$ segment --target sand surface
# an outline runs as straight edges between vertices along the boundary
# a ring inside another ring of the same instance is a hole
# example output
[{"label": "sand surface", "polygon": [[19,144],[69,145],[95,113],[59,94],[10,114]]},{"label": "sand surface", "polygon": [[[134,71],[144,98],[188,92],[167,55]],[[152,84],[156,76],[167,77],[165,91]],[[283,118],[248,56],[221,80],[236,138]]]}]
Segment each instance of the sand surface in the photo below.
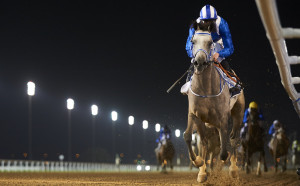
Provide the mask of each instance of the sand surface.
[{"label": "sand surface", "polygon": [[28,173],[12,172],[0,173],[0,185],[208,185],[260,185],[268,185],[272,186],[277,185],[300,185],[300,180],[295,171],[288,171],[284,173],[277,173],[271,172],[263,173],[262,176],[257,176],[253,173],[247,175],[243,172],[240,172],[239,177],[235,179],[229,177],[228,172],[226,171],[215,172],[210,175],[205,183],[200,184],[196,181],[197,175],[196,170],[191,172],[169,172],[165,174],[157,172],[143,172],[121,173],[49,173]]}]

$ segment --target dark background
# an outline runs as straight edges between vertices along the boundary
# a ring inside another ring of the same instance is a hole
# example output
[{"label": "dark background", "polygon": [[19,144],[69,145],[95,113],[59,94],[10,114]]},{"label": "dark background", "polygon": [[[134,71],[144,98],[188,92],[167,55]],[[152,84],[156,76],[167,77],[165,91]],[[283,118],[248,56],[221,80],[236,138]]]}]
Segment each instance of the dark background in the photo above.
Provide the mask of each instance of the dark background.
[{"label": "dark background", "polygon": [[[75,108],[72,112],[72,152],[80,154],[78,161],[89,161],[92,142],[92,117],[90,113],[90,106],[96,103],[99,107],[99,114],[96,120],[96,146],[100,162],[112,162],[111,142],[112,138],[112,123],[109,115],[113,109],[119,113],[119,118],[116,124],[117,142],[117,151],[125,153],[124,162],[131,162],[139,153],[149,161],[154,162],[154,154],[155,140],[158,134],[154,130],[154,125],[158,123],[171,126],[172,132],[177,128],[184,131],[187,121],[187,97],[180,94],[179,90],[183,82],[175,87],[169,95],[166,91],[185,71],[191,64],[185,50],[185,46],[190,22],[198,17],[201,7],[208,3],[212,4],[220,15],[229,23],[235,50],[231,58],[230,64],[245,84],[246,107],[252,101],[256,101],[264,113],[266,129],[276,119],[280,120],[286,127],[291,138],[299,129],[299,118],[293,107],[292,103],[282,85],[277,65],[254,1],[188,1],[179,3],[156,1],[96,1],[27,1],[0,1],[0,94],[0,158],[24,159],[22,154],[28,151],[28,97],[26,91],[26,83],[30,80],[36,83],[36,95],[32,98],[33,138],[33,157],[37,160],[46,158],[42,155],[47,152],[49,160],[57,160],[58,155],[67,153],[67,118],[66,99],[70,97],[75,100]],[[281,22],[283,27],[300,27],[299,19],[300,13],[292,1],[278,1]],[[299,54],[299,40],[286,40],[290,56]],[[187,153],[181,134],[180,138],[173,140],[179,153],[186,157]],[[132,144],[129,140],[129,129],[127,119],[129,115],[135,116],[135,123],[132,129]],[[143,132],[142,120],[149,120],[149,129]],[[292,67],[293,76],[299,76],[300,71],[299,67]],[[129,143],[133,151],[128,159]]]}]

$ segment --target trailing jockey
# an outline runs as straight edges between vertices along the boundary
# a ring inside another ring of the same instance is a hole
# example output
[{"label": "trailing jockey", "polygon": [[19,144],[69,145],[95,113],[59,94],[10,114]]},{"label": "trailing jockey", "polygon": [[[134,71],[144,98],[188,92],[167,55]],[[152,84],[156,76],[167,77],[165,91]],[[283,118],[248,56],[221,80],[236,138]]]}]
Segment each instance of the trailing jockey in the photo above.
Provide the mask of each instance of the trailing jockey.
[{"label": "trailing jockey", "polygon": [[285,132],[284,128],[282,123],[277,120],[274,120],[272,124],[269,129],[269,135],[271,135],[271,139],[269,144],[269,148],[273,149],[273,146],[270,144],[273,144],[274,140],[275,140],[276,136],[279,132]]},{"label": "trailing jockey", "polygon": [[263,128],[263,124],[264,118],[261,110],[259,109],[258,108],[258,104],[256,102],[252,101],[251,103],[250,101],[249,108],[245,110],[243,121],[243,125],[245,125],[241,128],[240,137],[244,139],[246,138],[246,135],[248,131],[248,125],[250,114],[253,114],[255,111],[258,115],[258,117],[257,119],[261,128]]},{"label": "trailing jockey", "polygon": [[159,138],[155,141],[158,143],[158,147],[157,147],[159,150],[164,140],[172,139],[171,138],[171,131],[167,125],[166,124],[162,129],[161,127],[160,134]]}]

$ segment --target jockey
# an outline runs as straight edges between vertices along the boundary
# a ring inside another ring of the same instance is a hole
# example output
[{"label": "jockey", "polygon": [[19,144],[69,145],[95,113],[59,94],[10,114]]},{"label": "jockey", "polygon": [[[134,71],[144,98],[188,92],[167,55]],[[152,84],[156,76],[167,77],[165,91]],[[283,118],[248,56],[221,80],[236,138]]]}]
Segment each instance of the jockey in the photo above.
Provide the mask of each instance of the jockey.
[{"label": "jockey", "polygon": [[[227,23],[223,18],[217,15],[217,11],[216,10],[213,6],[209,5],[205,5],[201,10],[200,13],[200,17],[193,23],[189,29],[189,35],[187,39],[186,46],[186,50],[189,57],[192,58],[191,62],[193,63],[194,62],[194,58],[192,50],[193,50],[193,44],[191,40],[192,40],[193,36],[195,33],[195,26],[193,26],[197,23],[204,22],[210,24],[210,27],[213,28],[211,34],[214,44],[219,50],[212,55],[212,58],[214,62],[220,62],[224,69],[230,72],[232,72],[228,62],[228,61],[224,59],[232,55],[234,51],[231,35],[228,24]],[[187,77],[187,81],[190,81],[190,79],[193,73],[193,70],[189,70],[188,76]],[[231,91],[236,91],[232,89],[231,89]]]},{"label": "jockey", "polygon": [[283,126],[282,125],[278,120],[274,120],[272,125],[270,126],[269,131],[268,133],[270,133],[268,134],[274,137],[275,133],[281,130],[283,130]]},{"label": "jockey", "polygon": [[270,149],[273,149],[274,140],[278,139],[276,137],[276,136],[278,132],[282,132],[283,131],[284,133],[284,129],[282,123],[277,120],[274,120],[272,124],[269,129],[269,135],[271,135],[271,139],[268,145]]},{"label": "jockey", "polygon": [[261,128],[262,126],[262,122],[264,119],[262,112],[259,108],[258,110],[258,104],[256,102],[252,101],[251,103],[250,101],[249,108],[245,110],[243,121],[244,126],[243,126],[241,130],[240,135],[241,138],[245,138],[248,128],[248,123],[247,125],[249,118],[249,116],[251,112],[258,112],[258,120]]},{"label": "jockey", "polygon": [[171,131],[167,125],[165,125],[162,129],[161,127],[159,139],[156,140],[156,141],[158,144],[158,148],[160,148],[161,144],[164,139],[171,139]]},{"label": "jockey", "polygon": [[159,136],[160,141],[164,140],[165,139],[170,139],[171,137],[171,131],[167,125],[165,125],[164,128],[161,129],[160,134],[160,138]]}]

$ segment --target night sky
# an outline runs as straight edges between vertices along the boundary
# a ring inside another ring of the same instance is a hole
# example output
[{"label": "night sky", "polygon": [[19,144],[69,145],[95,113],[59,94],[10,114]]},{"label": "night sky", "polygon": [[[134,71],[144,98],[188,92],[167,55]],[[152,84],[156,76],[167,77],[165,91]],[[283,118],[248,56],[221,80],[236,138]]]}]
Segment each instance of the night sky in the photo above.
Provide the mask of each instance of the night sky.
[{"label": "night sky", "polygon": [[[66,107],[66,99],[70,97],[75,100],[75,108],[72,112],[72,152],[81,154],[79,161],[89,161],[87,153],[91,149],[92,133],[92,118],[89,107],[96,103],[99,107],[99,114],[96,120],[96,146],[104,155],[102,161],[111,161],[112,122],[109,115],[113,109],[119,113],[119,119],[116,124],[118,151],[127,154],[129,141],[128,116],[133,114],[135,121],[132,132],[132,147],[134,156],[142,151],[142,145],[146,144],[146,158],[153,160],[156,134],[153,127],[157,123],[171,125],[172,132],[177,128],[182,131],[186,128],[188,107],[187,98],[179,92],[184,80],[168,94],[166,90],[183,74],[190,64],[190,60],[185,51],[185,45],[190,23],[198,17],[201,7],[208,3],[212,4],[220,15],[228,22],[235,50],[230,59],[230,64],[245,85],[246,107],[253,100],[258,103],[264,114],[266,129],[276,119],[280,120],[286,127],[290,135],[300,129],[299,118],[281,83],[280,75],[254,0],[250,1],[187,1],[180,3],[156,1],[96,1],[8,1],[0,2],[0,117],[0,158],[9,158],[22,159],[22,153],[28,151],[28,97],[26,91],[26,82],[33,81],[36,85],[36,94],[32,99],[33,139],[33,157],[37,160],[43,159],[42,154],[47,152],[49,160],[57,160],[57,154],[67,154],[67,131],[68,113]],[[284,27],[300,27],[299,19],[300,14],[293,2],[281,1],[278,5],[281,22]],[[299,55],[299,40],[287,40],[289,55]],[[182,137],[176,140],[173,134],[173,139],[182,153],[187,154]],[[143,132],[142,120],[149,120],[149,129]],[[300,67],[292,67],[293,76],[300,75]],[[296,87],[300,91],[300,86]]]}]

